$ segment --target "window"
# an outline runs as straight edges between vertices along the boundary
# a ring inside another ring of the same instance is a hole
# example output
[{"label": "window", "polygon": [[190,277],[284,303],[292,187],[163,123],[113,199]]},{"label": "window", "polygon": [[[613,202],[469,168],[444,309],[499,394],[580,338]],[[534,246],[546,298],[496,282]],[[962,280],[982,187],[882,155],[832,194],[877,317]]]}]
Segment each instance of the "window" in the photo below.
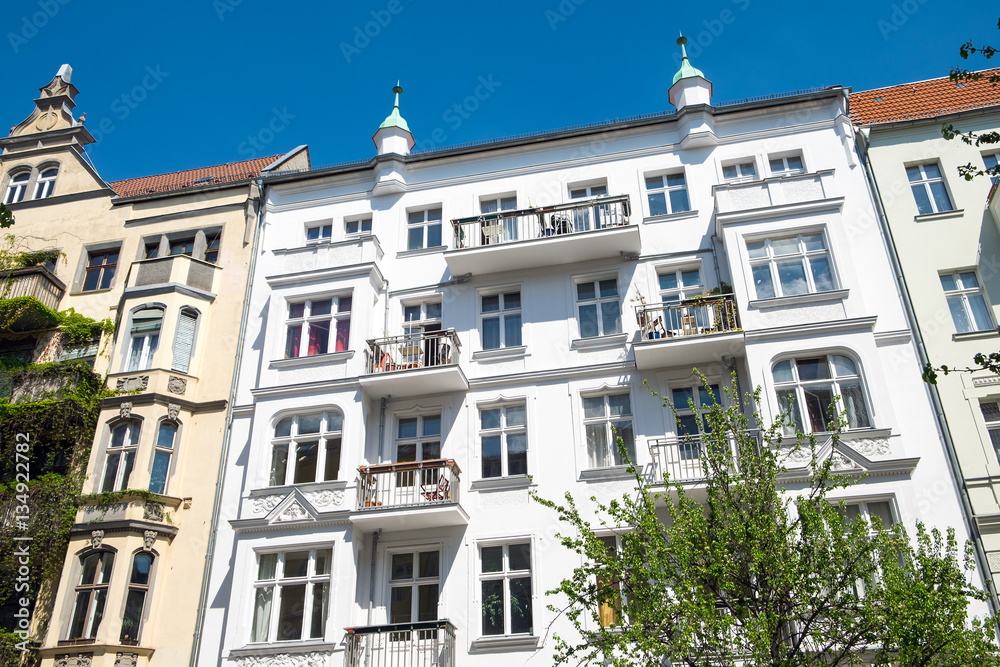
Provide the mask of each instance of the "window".
[{"label": "window", "polygon": [[[511,217],[485,222],[482,227],[482,245],[494,243],[514,241],[518,239],[517,217]],[[517,207],[517,199],[514,195],[510,196],[484,198],[480,200],[480,208],[483,215],[506,211],[514,211]]]},{"label": "window", "polygon": [[622,332],[621,321],[621,310],[618,290],[617,279],[612,277],[581,282],[576,282],[576,297],[581,338],[587,338],[617,334]]},{"label": "window", "polygon": [[[842,354],[784,360],[774,364],[772,371],[780,412],[789,414],[789,422],[785,426],[785,435],[793,435],[798,432],[821,432],[830,430],[828,423],[839,415],[847,419],[847,429],[869,428],[871,423],[860,373],[854,361]],[[836,410],[837,414],[831,414],[831,410]]]},{"label": "window", "polygon": [[345,230],[348,235],[369,234],[372,232],[372,218],[368,217],[366,218],[345,221]]},{"label": "window", "polygon": [[769,163],[770,171],[773,176],[787,176],[802,173],[805,171],[801,155],[790,155],[783,157],[769,157]]},{"label": "window", "polygon": [[90,291],[110,288],[114,277],[119,257],[119,249],[89,253],[83,284],[82,291]]},{"label": "window", "polygon": [[[988,154],[984,154],[983,159],[986,169],[992,169],[997,167],[1000,162],[1000,153],[992,153]],[[992,182],[995,184],[1000,182],[1000,174],[996,174],[991,177]]]},{"label": "window", "polygon": [[998,460],[1000,462],[1000,402],[994,400],[980,402],[980,409],[985,422],[990,439]]},{"label": "window", "polygon": [[487,478],[521,475],[527,475],[527,464],[526,405],[507,405],[480,409],[482,460],[482,477]]},{"label": "window", "polygon": [[424,334],[441,331],[442,327],[442,305],[440,301],[427,301],[403,306],[404,335],[412,340],[400,348],[402,365],[407,368],[436,365],[446,362],[450,354],[444,339]]},{"label": "window", "polygon": [[653,176],[647,176],[645,180],[650,216],[654,216],[690,211],[690,207],[684,172]]},{"label": "window", "polygon": [[149,490],[154,493],[161,494],[165,492],[167,478],[177,432],[177,426],[174,422],[164,421],[159,424],[155,443],[154,456],[149,486]]},{"label": "window", "polygon": [[289,311],[286,332],[285,358],[326,354],[329,352],[331,333],[334,337],[334,352],[349,350],[349,340],[352,300],[350,296],[314,299],[288,304]]},{"label": "window", "polygon": [[217,263],[218,259],[220,244],[220,236],[217,234],[213,237],[206,239],[206,246],[204,258],[204,261],[211,263]]},{"label": "window", "polygon": [[517,347],[522,345],[521,328],[522,321],[521,308],[521,296],[520,291],[511,291],[495,294],[481,294],[481,329],[482,348],[486,350],[507,347]]},{"label": "window", "polygon": [[482,616],[482,635],[487,636],[533,634],[532,603],[531,557],[530,542],[506,545],[480,547],[480,573]]},{"label": "window", "polygon": [[101,487],[101,492],[120,491],[128,488],[129,478],[134,466],[136,452],[141,431],[141,423],[137,421],[125,421],[113,427],[106,454],[106,459]]},{"label": "window", "polygon": [[178,255],[193,256],[195,239],[191,236],[186,238],[174,239],[169,240],[169,253],[171,256]]},{"label": "window", "polygon": [[133,561],[128,590],[123,616],[119,642],[125,645],[137,645],[139,641],[139,636],[145,603],[149,588],[150,573],[154,557],[151,553],[141,552],[133,556]]},{"label": "window", "polygon": [[275,553],[258,554],[258,569],[255,583],[254,606],[250,642],[283,641],[324,638],[329,613],[332,548],[317,548]]},{"label": "window", "polygon": [[623,442],[630,461],[635,462],[635,452],[630,399],[629,394],[609,394],[583,397],[584,424],[588,453],[588,460],[591,468],[609,467],[628,464],[621,458],[621,453],[616,443],[619,436]]},{"label": "window", "polygon": [[144,242],[143,259],[153,259],[159,257],[159,251],[160,243],[159,239]]},{"label": "window", "polygon": [[965,271],[939,275],[955,327],[958,333],[993,330],[994,326],[989,307],[985,299],[975,271]]},{"label": "window", "polygon": [[757,298],[762,299],[827,291],[835,289],[835,285],[829,253],[822,233],[806,233],[793,236],[746,241]]},{"label": "window", "polygon": [[729,182],[736,182],[751,181],[756,179],[757,174],[754,162],[752,161],[739,162],[722,166],[724,179]]},{"label": "window", "polygon": [[289,416],[279,420],[275,426],[272,444],[272,455],[269,485],[276,486],[334,480],[338,478],[340,468],[343,416],[337,410]]},{"label": "window", "polygon": [[407,248],[410,250],[442,246],[442,208],[437,208],[408,212],[408,241]]},{"label": "window", "polygon": [[845,503],[845,510],[847,518],[853,522],[860,518],[865,520],[874,529],[873,523],[876,518],[880,521],[882,530],[889,530],[896,522],[893,513],[891,500],[880,500],[879,501],[849,502]]},{"label": "window", "polygon": [[6,204],[14,204],[22,201],[26,193],[28,183],[30,179],[31,173],[27,171],[11,175],[10,180],[4,202]]},{"label": "window", "polygon": [[107,598],[108,588],[113,566],[114,554],[106,551],[100,551],[81,556],[81,574],[75,590],[75,599],[73,612],[66,639],[70,640],[87,639],[94,639],[102,619]]},{"label": "window", "polygon": [[132,316],[132,323],[130,334],[129,358],[126,370],[131,371],[146,370],[152,367],[152,361],[158,345],[164,310],[155,306],[154,308],[145,308],[135,311]]},{"label": "window", "polygon": [[180,311],[172,352],[172,360],[171,369],[185,373],[189,372],[193,350],[198,318],[197,312],[191,309],[185,308]]},{"label": "window", "polygon": [[413,417],[403,417],[398,420],[396,442],[396,462],[401,463],[441,459],[441,418],[440,414]]},{"label": "window", "polygon": [[[682,301],[704,294],[699,268],[682,268],[659,273],[658,277],[660,302],[664,304],[678,304]],[[666,321],[665,326],[668,331],[682,331],[694,327],[700,330],[708,326],[706,308],[677,308],[665,310]]]},{"label": "window", "polygon": [[[622,619],[621,590],[621,582],[606,578],[598,577],[596,582],[599,593],[611,588],[610,598],[598,603],[598,619],[600,627],[604,628],[618,625]],[[611,557],[616,559],[618,554],[622,552],[620,536],[614,535],[598,537]]]},{"label": "window", "polygon": [[[689,435],[696,438],[699,434],[699,415],[704,416],[711,408],[714,403],[721,404],[721,396],[718,384],[712,384],[707,388],[701,385],[692,387],[680,387],[672,389],[671,399],[677,413],[675,417],[678,436]],[[710,432],[710,425],[702,419],[702,429]],[[695,405],[693,412],[690,406],[692,401]]]},{"label": "window", "polygon": [[[609,205],[604,204],[573,210],[573,227],[575,232],[587,231],[593,229],[600,229],[610,225],[612,218],[612,211]],[[608,190],[606,182],[587,186],[570,186],[570,199],[586,199],[607,196]]]},{"label": "window", "polygon": [[440,556],[437,550],[392,553],[390,557],[389,598],[389,623],[394,624],[437,620],[440,583]]},{"label": "window", "polygon": [[306,230],[306,238],[308,242],[321,242],[330,241],[332,236],[332,223],[326,224],[312,226],[308,226]]},{"label": "window", "polygon": [[918,209],[918,214],[922,215],[953,210],[940,168],[936,163],[929,163],[906,167],[906,172]]},{"label": "window", "polygon": [[58,167],[51,167],[43,170],[39,175],[35,188],[33,199],[41,199],[49,197],[53,194],[55,184],[58,173]]}]

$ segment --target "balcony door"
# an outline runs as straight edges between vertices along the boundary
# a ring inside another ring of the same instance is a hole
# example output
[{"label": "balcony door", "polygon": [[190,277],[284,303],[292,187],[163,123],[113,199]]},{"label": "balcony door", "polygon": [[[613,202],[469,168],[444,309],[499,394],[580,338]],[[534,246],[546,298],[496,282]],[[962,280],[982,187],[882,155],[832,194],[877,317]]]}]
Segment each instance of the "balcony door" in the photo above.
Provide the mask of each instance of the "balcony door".
[{"label": "balcony door", "polygon": [[390,624],[403,626],[389,632],[388,642],[380,647],[387,652],[386,660],[375,664],[408,665],[438,665],[441,657],[437,628],[411,629],[407,624],[438,620],[438,607],[440,588],[440,552],[436,548],[426,550],[398,551],[390,554],[389,563],[388,619]]},{"label": "balcony door", "polygon": [[[589,231],[593,229],[600,229],[608,226],[611,218],[610,206],[606,204],[573,210],[573,224],[575,232]],[[607,184],[596,184],[594,185],[570,188],[570,199],[586,199],[608,195]]]},{"label": "balcony door", "polygon": [[[405,464],[441,459],[441,414],[399,418],[396,441],[396,464]],[[403,470],[396,473],[395,477],[397,504],[408,504],[419,503],[429,489],[435,488],[438,482],[439,467],[429,468],[413,469],[417,466],[409,466],[411,470]]]},{"label": "balcony door", "polygon": [[434,300],[403,306],[404,332],[405,341],[401,349],[402,363],[408,368],[438,365],[445,362],[441,357],[440,337],[433,334],[442,330],[442,309],[440,300]]}]

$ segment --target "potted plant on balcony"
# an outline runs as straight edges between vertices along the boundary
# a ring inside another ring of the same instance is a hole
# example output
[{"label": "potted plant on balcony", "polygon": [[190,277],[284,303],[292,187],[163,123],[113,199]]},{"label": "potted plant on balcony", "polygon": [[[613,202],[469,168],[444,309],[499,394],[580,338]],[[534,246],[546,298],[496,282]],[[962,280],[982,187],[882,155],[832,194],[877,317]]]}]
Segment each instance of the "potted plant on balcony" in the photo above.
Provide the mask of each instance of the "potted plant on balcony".
[{"label": "potted plant on balcony", "polygon": [[653,318],[651,314],[646,310],[647,304],[644,296],[641,292],[637,291],[636,296],[631,299],[632,303],[639,303],[636,312],[637,323],[640,328],[641,334],[644,337],[651,340],[672,336],[671,332],[665,330],[662,317]]}]

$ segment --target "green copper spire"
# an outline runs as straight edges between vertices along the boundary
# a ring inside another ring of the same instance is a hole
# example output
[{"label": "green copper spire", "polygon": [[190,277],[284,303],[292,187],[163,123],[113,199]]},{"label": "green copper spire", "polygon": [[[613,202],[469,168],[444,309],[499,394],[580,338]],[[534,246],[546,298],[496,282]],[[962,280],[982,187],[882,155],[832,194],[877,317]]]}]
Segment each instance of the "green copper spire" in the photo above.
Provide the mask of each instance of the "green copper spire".
[{"label": "green copper spire", "polygon": [[688,59],[684,45],[688,42],[687,38],[682,35],[675,42],[682,47],[682,63],[680,68],[674,76],[672,83],[676,83],[681,79],[685,78],[698,77],[705,78],[703,73],[699,70],[691,65]]},{"label": "green copper spire", "polygon": [[399,112],[399,95],[403,90],[397,81],[397,85],[392,89],[395,94],[395,100],[393,109],[389,116],[384,120],[379,129],[398,127],[410,133],[410,131],[406,122],[401,116]]}]

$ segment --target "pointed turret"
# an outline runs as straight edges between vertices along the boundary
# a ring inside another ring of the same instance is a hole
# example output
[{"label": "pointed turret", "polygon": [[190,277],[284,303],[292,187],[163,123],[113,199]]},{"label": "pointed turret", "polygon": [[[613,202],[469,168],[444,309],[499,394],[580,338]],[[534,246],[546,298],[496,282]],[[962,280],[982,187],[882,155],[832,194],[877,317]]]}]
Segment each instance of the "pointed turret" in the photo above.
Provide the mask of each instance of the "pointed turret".
[{"label": "pointed turret", "polygon": [[399,94],[404,91],[398,84],[392,88],[395,98],[393,110],[380,126],[373,138],[379,155],[393,153],[403,155],[407,155],[416,143],[409,129],[407,124],[400,114],[399,109]]},{"label": "pointed turret", "polygon": [[682,34],[675,42],[681,47],[682,55],[681,67],[673,77],[673,83],[669,90],[669,100],[679,112],[685,106],[704,104],[708,106],[711,102],[712,84],[704,76],[702,72],[691,64],[686,53],[685,45],[688,40]]},{"label": "pointed turret", "polygon": [[36,108],[24,121],[12,128],[9,137],[17,137],[77,127],[80,123],[74,118],[72,111],[75,106],[75,100],[78,90],[71,84],[72,68],[67,64],[63,64],[50,82],[40,89],[40,97],[34,100]]}]

